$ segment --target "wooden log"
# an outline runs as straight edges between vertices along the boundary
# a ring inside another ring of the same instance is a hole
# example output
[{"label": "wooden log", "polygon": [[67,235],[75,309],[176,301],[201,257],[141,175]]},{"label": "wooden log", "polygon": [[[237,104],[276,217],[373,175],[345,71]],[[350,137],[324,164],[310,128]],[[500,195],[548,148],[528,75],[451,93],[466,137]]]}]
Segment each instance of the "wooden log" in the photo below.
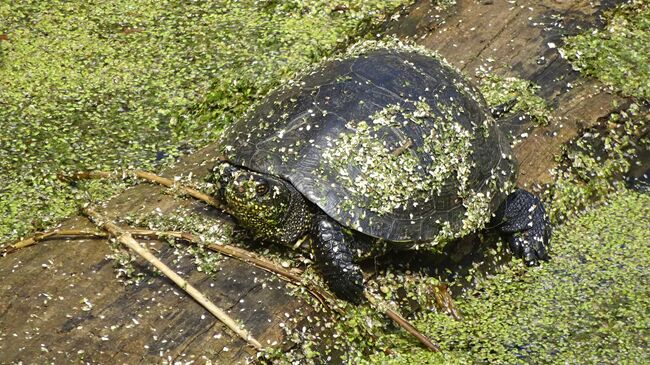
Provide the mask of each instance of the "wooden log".
[{"label": "wooden log", "polygon": [[[136,261],[137,270],[145,274],[144,280],[136,286],[125,286],[116,279],[112,260],[105,257],[111,253],[107,239],[43,241],[37,245],[16,251],[0,260],[0,274],[4,279],[0,287],[0,325],[2,329],[0,345],[0,362],[77,362],[81,359],[94,363],[116,363],[143,364],[198,360],[203,356],[217,363],[235,363],[249,361],[255,356],[255,351],[237,336],[233,336],[221,323],[168,280],[152,272],[150,267],[142,260]],[[171,246],[152,240],[149,248],[164,262],[189,281],[216,304],[243,322],[244,326],[265,346],[282,342],[284,331],[278,324],[300,319],[303,312],[309,313],[309,306],[290,294],[286,283],[265,271],[229,258],[223,258],[218,275],[208,276],[196,270],[196,266],[188,255],[179,259]],[[165,214],[179,208],[191,209],[215,218],[226,220],[218,211],[192,199],[179,199],[166,193],[164,187],[144,184],[128,190],[110,202],[106,208],[112,219],[130,214],[153,212]],[[207,168],[201,164],[213,156],[209,148],[188,158],[167,176],[190,171],[200,172],[199,179],[207,174]],[[94,230],[93,225],[81,217],[75,217],[62,224],[63,229]]]},{"label": "wooden log", "polygon": [[[210,359],[214,363],[244,363],[256,354],[240,338],[230,336],[224,326],[167,280],[154,274],[143,261],[136,261],[138,269],[145,274],[145,280],[136,286],[125,286],[116,279],[106,238],[77,241],[53,240],[20,250],[0,259],[0,362],[53,363],[82,362],[143,364]],[[515,4],[499,0],[491,1],[459,0],[456,7],[441,13],[431,7],[431,1],[420,0],[397,21],[387,24],[386,31],[399,35],[416,37],[421,44],[436,50],[471,77],[479,65],[490,64],[496,74],[531,80],[541,86],[540,93],[553,108],[554,121],[547,127],[534,128],[529,124],[512,124],[511,128],[517,135],[527,131],[529,136],[515,148],[521,165],[520,185],[529,185],[550,183],[548,170],[554,166],[553,156],[559,152],[562,144],[583,128],[614,111],[613,101],[625,104],[624,100],[603,91],[598,82],[582,78],[558,54],[557,47],[562,45],[561,37],[596,25],[603,7],[592,6],[589,1],[519,1]],[[188,279],[218,305],[236,316],[263,345],[281,346],[285,337],[283,327],[294,328],[307,316],[314,315],[314,309],[290,294],[286,283],[263,271],[229,258],[223,258],[218,275],[208,276],[198,271],[189,257],[177,258],[168,245],[151,240],[150,247],[161,260]],[[143,183],[126,191],[109,202],[104,209],[112,219],[155,211],[165,215],[180,206],[212,218],[227,221],[227,217],[201,203],[164,194],[164,188]],[[195,179],[202,179],[217,158],[215,147],[211,146],[182,160],[177,167],[163,174],[168,177],[191,172]],[[61,224],[62,229],[95,229],[85,218],[74,217]]]}]

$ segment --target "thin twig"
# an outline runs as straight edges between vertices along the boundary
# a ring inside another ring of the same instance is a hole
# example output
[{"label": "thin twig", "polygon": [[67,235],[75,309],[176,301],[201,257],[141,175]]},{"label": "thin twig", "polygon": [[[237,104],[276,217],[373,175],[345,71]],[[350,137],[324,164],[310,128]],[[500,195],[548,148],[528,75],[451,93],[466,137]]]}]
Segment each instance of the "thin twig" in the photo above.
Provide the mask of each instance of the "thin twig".
[{"label": "thin twig", "polygon": [[364,294],[366,298],[377,310],[382,311],[397,324],[419,340],[421,343],[434,352],[440,352],[440,347],[436,344],[431,341],[431,340],[421,333],[409,322],[399,314],[386,306],[386,304],[378,301],[374,296],[367,291],[365,291]]},{"label": "thin twig", "polygon": [[143,171],[135,171],[134,174],[138,177],[142,179],[160,184],[169,188],[177,187],[186,194],[199,200],[203,201],[208,204],[218,208],[222,208],[222,204],[215,199],[211,196],[203,193],[195,189],[180,185],[177,185],[173,180],[161,177],[151,173]]},{"label": "thin twig", "polygon": [[[296,269],[298,273],[293,272],[273,263],[273,262],[251,252],[223,243],[219,242],[206,244],[206,248],[252,265],[271,273],[288,282],[294,285],[303,287],[316,299],[324,305],[327,306],[328,301],[332,301],[334,298],[331,294],[310,283],[304,283],[301,278],[302,271]],[[62,230],[56,229],[51,231],[40,233],[10,245],[2,253],[8,254],[20,249],[25,248],[45,240],[65,237],[86,238],[100,238],[109,236],[106,232],[79,230]],[[142,229],[125,229],[125,231],[136,237],[145,237],[158,239],[168,237],[183,240],[197,245],[202,243],[201,237],[187,232],[175,231],[161,231]]]},{"label": "thin twig", "polygon": [[394,150],[391,154],[395,156],[398,156],[402,154],[407,149],[411,147],[413,143],[411,139],[409,138],[400,146]]},{"label": "thin twig", "polygon": [[93,209],[89,207],[86,207],[81,210],[93,222],[113,235],[117,237],[118,241],[137,253],[143,258],[153,265],[218,319],[253,347],[258,350],[262,350],[262,345],[246,330],[238,325],[226,312],[219,308],[202,293],[190,284],[152,254],[147,248],[140,245],[127,230],[126,231],[115,224],[105,219]]},{"label": "thin twig", "polygon": [[201,192],[195,189],[177,184],[174,180],[162,177],[145,171],[137,170],[130,172],[114,173],[103,171],[93,171],[77,172],[70,175],[59,174],[58,178],[63,181],[69,181],[86,180],[111,178],[116,179],[123,179],[128,176],[132,175],[144,180],[158,184],[170,188],[176,188],[185,194],[202,201],[217,208],[224,209],[221,203],[211,196]]},{"label": "thin twig", "polygon": [[49,239],[65,237],[73,237],[77,238],[86,236],[89,238],[99,238],[109,236],[104,232],[95,231],[75,230],[74,229],[66,230],[55,229],[50,231],[38,233],[32,236],[9,245],[2,251],[3,254],[7,254],[23,248],[25,248],[35,244],[38,242]]}]

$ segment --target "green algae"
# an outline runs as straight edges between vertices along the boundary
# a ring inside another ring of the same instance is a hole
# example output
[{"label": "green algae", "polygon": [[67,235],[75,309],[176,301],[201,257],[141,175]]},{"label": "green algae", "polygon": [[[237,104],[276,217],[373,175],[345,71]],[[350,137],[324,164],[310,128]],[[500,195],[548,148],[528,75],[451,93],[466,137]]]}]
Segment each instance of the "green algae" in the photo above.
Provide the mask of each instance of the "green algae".
[{"label": "green algae", "polygon": [[477,75],[479,82],[479,88],[488,105],[495,107],[514,102],[507,112],[511,113],[520,113],[531,118],[536,126],[542,126],[548,124],[551,114],[550,109],[546,102],[543,98],[536,94],[540,87],[531,81],[513,77],[504,77],[490,73],[482,72]]},{"label": "green algae", "polygon": [[[404,1],[349,1],[346,11],[335,11],[327,1],[244,2],[224,0],[186,2],[133,0],[119,3],[106,2],[28,1],[0,4],[0,116],[3,128],[0,137],[0,242],[20,237],[35,229],[46,227],[75,212],[77,195],[70,187],[55,180],[57,173],[88,169],[155,168],[157,159],[165,160],[212,141],[224,125],[237,118],[257,99],[298,70],[332,52],[376,23]],[[95,199],[102,199],[120,190],[119,186],[103,182]]]},{"label": "green algae", "polygon": [[563,153],[564,159],[559,166],[552,171],[554,182],[545,193],[545,199],[551,203],[548,207],[549,216],[553,222],[560,222],[573,215],[577,214],[586,207],[595,203],[605,201],[610,193],[624,188],[623,178],[630,169],[636,156],[644,151],[650,150],[649,129],[650,115],[645,108],[634,103],[627,109],[610,115],[608,119],[598,126],[592,128],[566,146]]},{"label": "green algae", "polygon": [[[343,187],[347,189],[358,202],[367,203],[369,209],[380,214],[389,213],[406,204],[409,200],[428,197],[432,191],[439,192],[443,184],[455,173],[460,192],[465,192],[471,166],[471,133],[453,120],[435,116],[426,102],[416,102],[413,113],[406,112],[398,105],[389,105],[371,117],[370,124],[364,120],[357,123],[351,122],[346,125],[347,131],[340,134],[332,148],[324,149],[323,158],[331,164],[338,167]],[[411,153],[396,153],[402,146],[390,150],[377,134],[386,129],[399,130],[403,123],[421,123],[420,118],[434,118],[436,122],[429,135],[425,136],[421,152],[433,157],[431,166],[422,166],[417,156]],[[348,175],[347,166],[355,166],[361,173],[353,179]],[[397,121],[398,115],[402,117]]]},{"label": "green algae", "polygon": [[565,39],[566,43],[562,48],[562,55],[573,65],[574,69],[596,78],[627,96],[632,96],[646,99],[650,99],[650,47],[650,4],[643,0],[635,0],[619,6],[603,15],[608,25],[603,29],[594,29],[579,35]]}]

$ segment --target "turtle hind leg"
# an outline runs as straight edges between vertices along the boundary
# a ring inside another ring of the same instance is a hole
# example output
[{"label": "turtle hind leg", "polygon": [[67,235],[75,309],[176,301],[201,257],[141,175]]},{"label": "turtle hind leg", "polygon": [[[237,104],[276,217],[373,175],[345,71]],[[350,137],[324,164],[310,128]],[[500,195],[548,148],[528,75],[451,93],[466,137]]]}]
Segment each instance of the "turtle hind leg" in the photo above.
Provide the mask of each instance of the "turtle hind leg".
[{"label": "turtle hind leg", "polygon": [[321,215],[315,219],[312,229],[312,234],[313,238],[311,247],[315,257],[315,261],[321,274],[329,287],[338,297],[353,303],[358,303],[362,301],[364,288],[362,270],[353,262],[354,256],[351,248],[353,238],[345,233],[340,225],[327,216]]},{"label": "turtle hind leg", "polygon": [[510,247],[514,255],[523,259],[527,265],[535,265],[541,260],[549,260],[547,249],[551,234],[550,222],[540,199],[526,190],[518,189],[507,197],[505,202],[500,206],[493,221],[498,224],[498,228],[508,239],[510,243]]}]

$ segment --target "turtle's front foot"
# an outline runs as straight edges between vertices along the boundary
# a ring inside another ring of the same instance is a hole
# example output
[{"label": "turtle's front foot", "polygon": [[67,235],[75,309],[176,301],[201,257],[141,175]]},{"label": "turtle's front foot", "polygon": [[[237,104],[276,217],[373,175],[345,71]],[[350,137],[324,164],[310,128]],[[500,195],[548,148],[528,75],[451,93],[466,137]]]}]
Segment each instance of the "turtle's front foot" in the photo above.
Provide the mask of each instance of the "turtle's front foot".
[{"label": "turtle's front foot", "polygon": [[312,231],[313,235],[312,247],[319,270],[321,274],[331,290],[340,298],[353,303],[358,303],[362,301],[364,288],[362,271],[357,265],[353,263],[353,254],[350,242],[352,238],[346,235],[342,230],[341,226],[330,218],[325,216],[321,216],[316,219],[313,225]]},{"label": "turtle's front foot", "polygon": [[527,265],[536,265],[539,260],[549,260],[547,249],[551,234],[551,229],[549,220],[542,203],[539,198],[527,191],[519,189],[509,195],[506,200],[499,209],[496,216],[497,222],[501,222],[499,227],[500,231],[507,235],[513,254],[523,259]]}]

